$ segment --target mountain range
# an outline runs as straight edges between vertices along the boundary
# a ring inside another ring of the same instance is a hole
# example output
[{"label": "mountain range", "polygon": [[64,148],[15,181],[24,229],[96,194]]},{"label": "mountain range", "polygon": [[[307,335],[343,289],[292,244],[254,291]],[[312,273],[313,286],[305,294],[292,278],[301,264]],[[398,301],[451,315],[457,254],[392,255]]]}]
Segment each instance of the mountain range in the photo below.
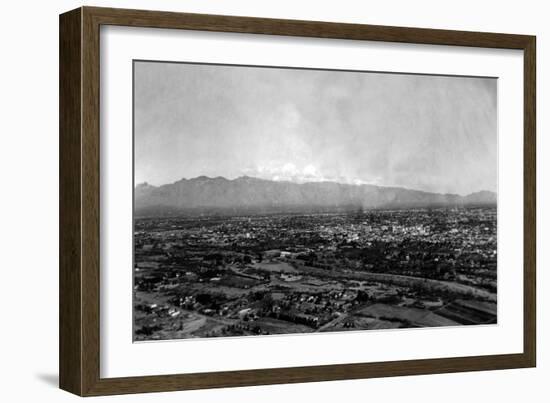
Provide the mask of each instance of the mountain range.
[{"label": "mountain range", "polygon": [[173,183],[160,186],[154,186],[144,183],[136,185],[134,195],[134,207],[136,216],[219,213],[224,214],[300,212],[349,211],[366,209],[438,207],[442,206],[457,207],[473,205],[496,205],[497,198],[494,192],[482,191],[466,195],[434,193],[397,187],[386,187],[366,184],[356,185],[333,182],[317,182],[297,183],[285,181],[274,181],[245,176],[230,180],[223,177],[212,177],[201,176],[191,179],[182,179]]}]

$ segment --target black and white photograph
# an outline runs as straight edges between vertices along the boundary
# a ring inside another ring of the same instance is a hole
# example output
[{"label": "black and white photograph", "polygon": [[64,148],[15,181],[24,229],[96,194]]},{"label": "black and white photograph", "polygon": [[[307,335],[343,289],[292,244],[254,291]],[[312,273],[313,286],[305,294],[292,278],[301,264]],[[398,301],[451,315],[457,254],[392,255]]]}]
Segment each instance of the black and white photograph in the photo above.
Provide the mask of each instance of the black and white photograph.
[{"label": "black and white photograph", "polygon": [[497,324],[497,186],[498,176],[497,78],[295,68],[133,60],[133,151],[134,155],[133,250],[133,300],[133,341],[143,341],[402,329]]}]

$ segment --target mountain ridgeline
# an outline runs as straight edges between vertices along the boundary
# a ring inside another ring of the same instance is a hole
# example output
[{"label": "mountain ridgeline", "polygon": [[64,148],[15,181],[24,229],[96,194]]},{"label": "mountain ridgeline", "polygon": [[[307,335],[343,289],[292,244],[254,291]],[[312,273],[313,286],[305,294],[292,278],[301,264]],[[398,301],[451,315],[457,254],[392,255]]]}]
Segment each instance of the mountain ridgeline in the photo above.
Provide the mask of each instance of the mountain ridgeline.
[{"label": "mountain ridgeline", "polygon": [[243,176],[232,180],[221,177],[212,178],[204,176],[191,179],[183,179],[174,183],[160,186],[154,186],[144,183],[137,185],[134,194],[134,206],[136,216],[160,216],[216,214],[258,214],[281,213],[336,212],[378,209],[440,207],[460,207],[467,206],[496,205],[497,200],[495,192],[481,191],[465,196],[454,194],[441,194],[396,187],[386,187],[371,185],[356,185],[333,182],[318,182],[298,183],[283,181],[274,181]]}]

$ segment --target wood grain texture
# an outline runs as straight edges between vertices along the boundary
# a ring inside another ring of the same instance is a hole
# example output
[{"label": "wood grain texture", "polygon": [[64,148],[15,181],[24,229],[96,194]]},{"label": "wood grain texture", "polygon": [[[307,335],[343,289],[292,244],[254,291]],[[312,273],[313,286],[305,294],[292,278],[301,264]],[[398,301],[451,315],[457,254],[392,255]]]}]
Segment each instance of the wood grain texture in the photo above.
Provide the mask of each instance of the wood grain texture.
[{"label": "wood grain texture", "polygon": [[81,258],[81,177],[80,173],[81,145],[81,66],[81,10],[75,10],[60,16],[59,60],[60,64],[59,77],[60,108],[59,113],[59,170],[60,190],[59,197],[59,225],[60,229],[59,242],[59,260],[60,264],[59,281],[59,331],[60,335],[59,346],[59,382],[62,389],[78,394],[82,393],[80,382],[82,374],[82,353],[83,347],[81,337],[82,333],[81,294],[82,274],[80,262]]},{"label": "wood grain texture", "polygon": [[529,37],[524,35],[430,29],[325,22],[245,17],[152,11],[86,7],[85,9],[101,24],[180,29],[227,32],[295,36],[325,38],[359,40],[446,45],[472,46],[477,47],[523,49]]},{"label": "wood grain texture", "polygon": [[[536,364],[535,276],[536,226],[535,99],[535,40],[534,36],[454,31],[256,18],[83,7],[60,16],[60,387],[73,393],[84,396],[270,384],[307,382],[436,373],[531,367]],[[524,50],[524,292],[524,353],[518,354],[318,366],[120,378],[100,378],[100,277],[99,256],[100,234],[99,229],[100,185],[99,158],[100,154],[99,117],[99,29],[101,25],[115,25],[328,38],[517,49]]]},{"label": "wood grain texture", "polygon": [[90,15],[87,9],[82,8],[82,100],[83,104],[82,115],[82,173],[82,244],[82,279],[83,283],[82,294],[82,338],[83,348],[82,353],[84,365],[82,372],[82,389],[86,395],[92,390],[100,375],[100,256],[100,178],[99,91],[99,26]]},{"label": "wood grain texture", "polygon": [[531,366],[536,366],[536,41],[535,37],[530,37],[524,49],[524,353]]}]

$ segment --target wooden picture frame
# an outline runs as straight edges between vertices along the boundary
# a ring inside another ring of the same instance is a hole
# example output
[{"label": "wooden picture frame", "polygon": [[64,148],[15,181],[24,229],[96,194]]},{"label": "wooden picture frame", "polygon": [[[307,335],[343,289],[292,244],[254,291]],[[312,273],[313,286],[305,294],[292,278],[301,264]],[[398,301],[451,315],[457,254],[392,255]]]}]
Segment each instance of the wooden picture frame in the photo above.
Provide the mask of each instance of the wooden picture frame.
[{"label": "wooden picture frame", "polygon": [[[82,7],[60,15],[60,295],[60,388],[81,396],[103,395],[320,381],[532,367],[536,366],[536,289],[535,285],[536,227],[536,172],[535,153],[536,53],[534,36],[319,22],[103,8]],[[113,25],[210,31],[360,40],[523,50],[524,70],[524,221],[523,269],[524,283],[523,296],[524,300],[523,353],[498,355],[282,368],[115,378],[100,378],[100,326],[99,303],[100,279],[99,272],[100,218],[99,126],[100,96],[99,30],[101,25]]]}]

